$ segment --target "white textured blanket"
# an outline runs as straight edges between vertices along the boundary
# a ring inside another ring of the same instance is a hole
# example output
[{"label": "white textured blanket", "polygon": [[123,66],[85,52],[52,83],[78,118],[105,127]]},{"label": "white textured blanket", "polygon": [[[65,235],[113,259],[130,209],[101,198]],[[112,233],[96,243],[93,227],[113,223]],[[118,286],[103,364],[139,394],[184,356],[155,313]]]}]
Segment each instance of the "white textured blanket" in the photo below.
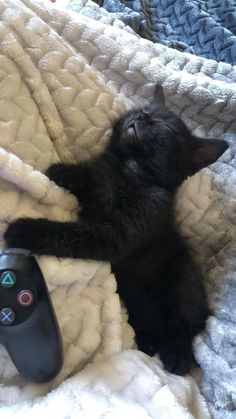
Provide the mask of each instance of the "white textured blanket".
[{"label": "white textured blanket", "polygon": [[[73,196],[57,187],[42,174],[52,162],[86,159],[102,150],[108,138],[112,121],[130,105],[142,103],[152,94],[153,83],[163,83],[168,104],[181,115],[192,129],[198,128],[203,134],[224,136],[233,146],[213,168],[203,171],[187,182],[180,191],[177,206],[178,219],[184,233],[197,250],[196,256],[204,267],[208,289],[215,315],[209,320],[208,331],[196,341],[196,356],[204,371],[199,382],[213,414],[218,418],[233,418],[235,406],[235,340],[236,330],[234,261],[235,257],[235,207],[236,189],[235,146],[236,70],[230,66],[181,53],[140,39],[115,27],[107,26],[78,15],[73,15],[30,0],[0,0],[0,220],[1,234],[12,219],[25,215],[35,217],[43,216],[59,220],[74,219],[77,202]],[[115,281],[108,264],[75,260],[40,257],[38,260],[48,284],[62,333],[65,355],[64,367],[59,375],[50,384],[36,385],[24,381],[17,373],[4,348],[0,346],[0,419],[50,417],[59,419],[82,418],[208,418],[208,410],[193,377],[182,378],[166,373],[157,358],[152,358],[130,349],[133,343],[133,333],[121,308]]]}]

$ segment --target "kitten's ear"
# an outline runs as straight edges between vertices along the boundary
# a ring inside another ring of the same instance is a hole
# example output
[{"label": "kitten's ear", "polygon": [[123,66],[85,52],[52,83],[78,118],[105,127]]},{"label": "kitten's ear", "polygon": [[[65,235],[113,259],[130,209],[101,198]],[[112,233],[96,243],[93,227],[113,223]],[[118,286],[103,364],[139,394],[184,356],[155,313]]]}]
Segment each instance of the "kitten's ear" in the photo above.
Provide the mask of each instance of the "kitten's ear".
[{"label": "kitten's ear", "polygon": [[163,89],[161,85],[156,85],[154,92],[153,101],[157,105],[161,105],[165,106],[165,100],[164,93]]},{"label": "kitten's ear", "polygon": [[196,172],[205,167],[213,163],[225,152],[228,147],[228,143],[226,141],[218,139],[201,139],[194,136],[194,147],[192,163],[191,168],[192,174],[196,173]]}]

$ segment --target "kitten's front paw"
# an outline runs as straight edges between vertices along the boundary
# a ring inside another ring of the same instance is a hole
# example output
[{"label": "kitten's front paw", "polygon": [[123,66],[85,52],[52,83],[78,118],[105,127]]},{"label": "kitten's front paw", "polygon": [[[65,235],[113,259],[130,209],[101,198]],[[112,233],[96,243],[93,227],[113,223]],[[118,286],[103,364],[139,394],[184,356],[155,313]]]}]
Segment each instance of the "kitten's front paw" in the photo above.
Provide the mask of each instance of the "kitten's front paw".
[{"label": "kitten's front paw", "polygon": [[189,345],[185,346],[183,342],[181,346],[177,345],[175,346],[172,341],[171,343],[164,346],[160,351],[160,358],[163,363],[166,370],[172,373],[179,375],[185,375],[189,373],[192,369],[198,366],[194,357],[191,347]]},{"label": "kitten's front paw", "polygon": [[138,346],[139,350],[140,350],[148,355],[153,356],[157,353],[158,349],[156,344],[155,337],[150,333],[143,333],[137,332],[136,335],[136,342]]},{"label": "kitten's front paw", "polygon": [[59,186],[63,187],[64,177],[65,177],[64,172],[64,164],[58,163],[60,164],[54,164],[50,166],[47,170],[45,174],[48,178],[54,182]]},{"label": "kitten's front paw", "polygon": [[40,227],[41,223],[39,222],[42,220],[38,220],[27,218],[23,218],[17,220],[9,225],[5,232],[4,237],[6,243],[8,247],[14,248],[25,248],[31,250],[35,250],[35,245],[38,239],[38,235],[41,229]]}]

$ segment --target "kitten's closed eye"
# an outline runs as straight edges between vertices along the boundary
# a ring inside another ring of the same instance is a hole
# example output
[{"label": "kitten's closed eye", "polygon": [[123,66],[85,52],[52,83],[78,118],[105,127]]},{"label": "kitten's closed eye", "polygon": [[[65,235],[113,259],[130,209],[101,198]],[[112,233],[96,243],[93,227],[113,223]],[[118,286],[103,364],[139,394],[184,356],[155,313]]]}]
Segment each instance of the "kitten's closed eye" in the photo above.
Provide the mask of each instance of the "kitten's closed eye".
[{"label": "kitten's closed eye", "polygon": [[169,124],[166,122],[164,122],[165,128],[171,133],[175,135],[178,135],[178,131],[177,130],[174,126]]}]

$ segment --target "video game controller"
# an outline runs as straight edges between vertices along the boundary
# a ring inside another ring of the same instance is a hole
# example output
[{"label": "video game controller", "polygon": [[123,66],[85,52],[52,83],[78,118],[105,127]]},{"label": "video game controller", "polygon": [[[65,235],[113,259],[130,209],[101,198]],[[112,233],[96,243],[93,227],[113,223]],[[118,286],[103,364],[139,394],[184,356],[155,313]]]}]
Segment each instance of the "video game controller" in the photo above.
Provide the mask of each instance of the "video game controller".
[{"label": "video game controller", "polygon": [[27,379],[34,382],[46,382],[52,379],[59,371],[63,362],[63,358],[62,343],[59,329],[56,318],[44,278],[38,265],[34,257],[30,255],[30,251],[23,249],[7,249],[0,252],[0,341],[6,348],[13,362],[20,373]]}]

